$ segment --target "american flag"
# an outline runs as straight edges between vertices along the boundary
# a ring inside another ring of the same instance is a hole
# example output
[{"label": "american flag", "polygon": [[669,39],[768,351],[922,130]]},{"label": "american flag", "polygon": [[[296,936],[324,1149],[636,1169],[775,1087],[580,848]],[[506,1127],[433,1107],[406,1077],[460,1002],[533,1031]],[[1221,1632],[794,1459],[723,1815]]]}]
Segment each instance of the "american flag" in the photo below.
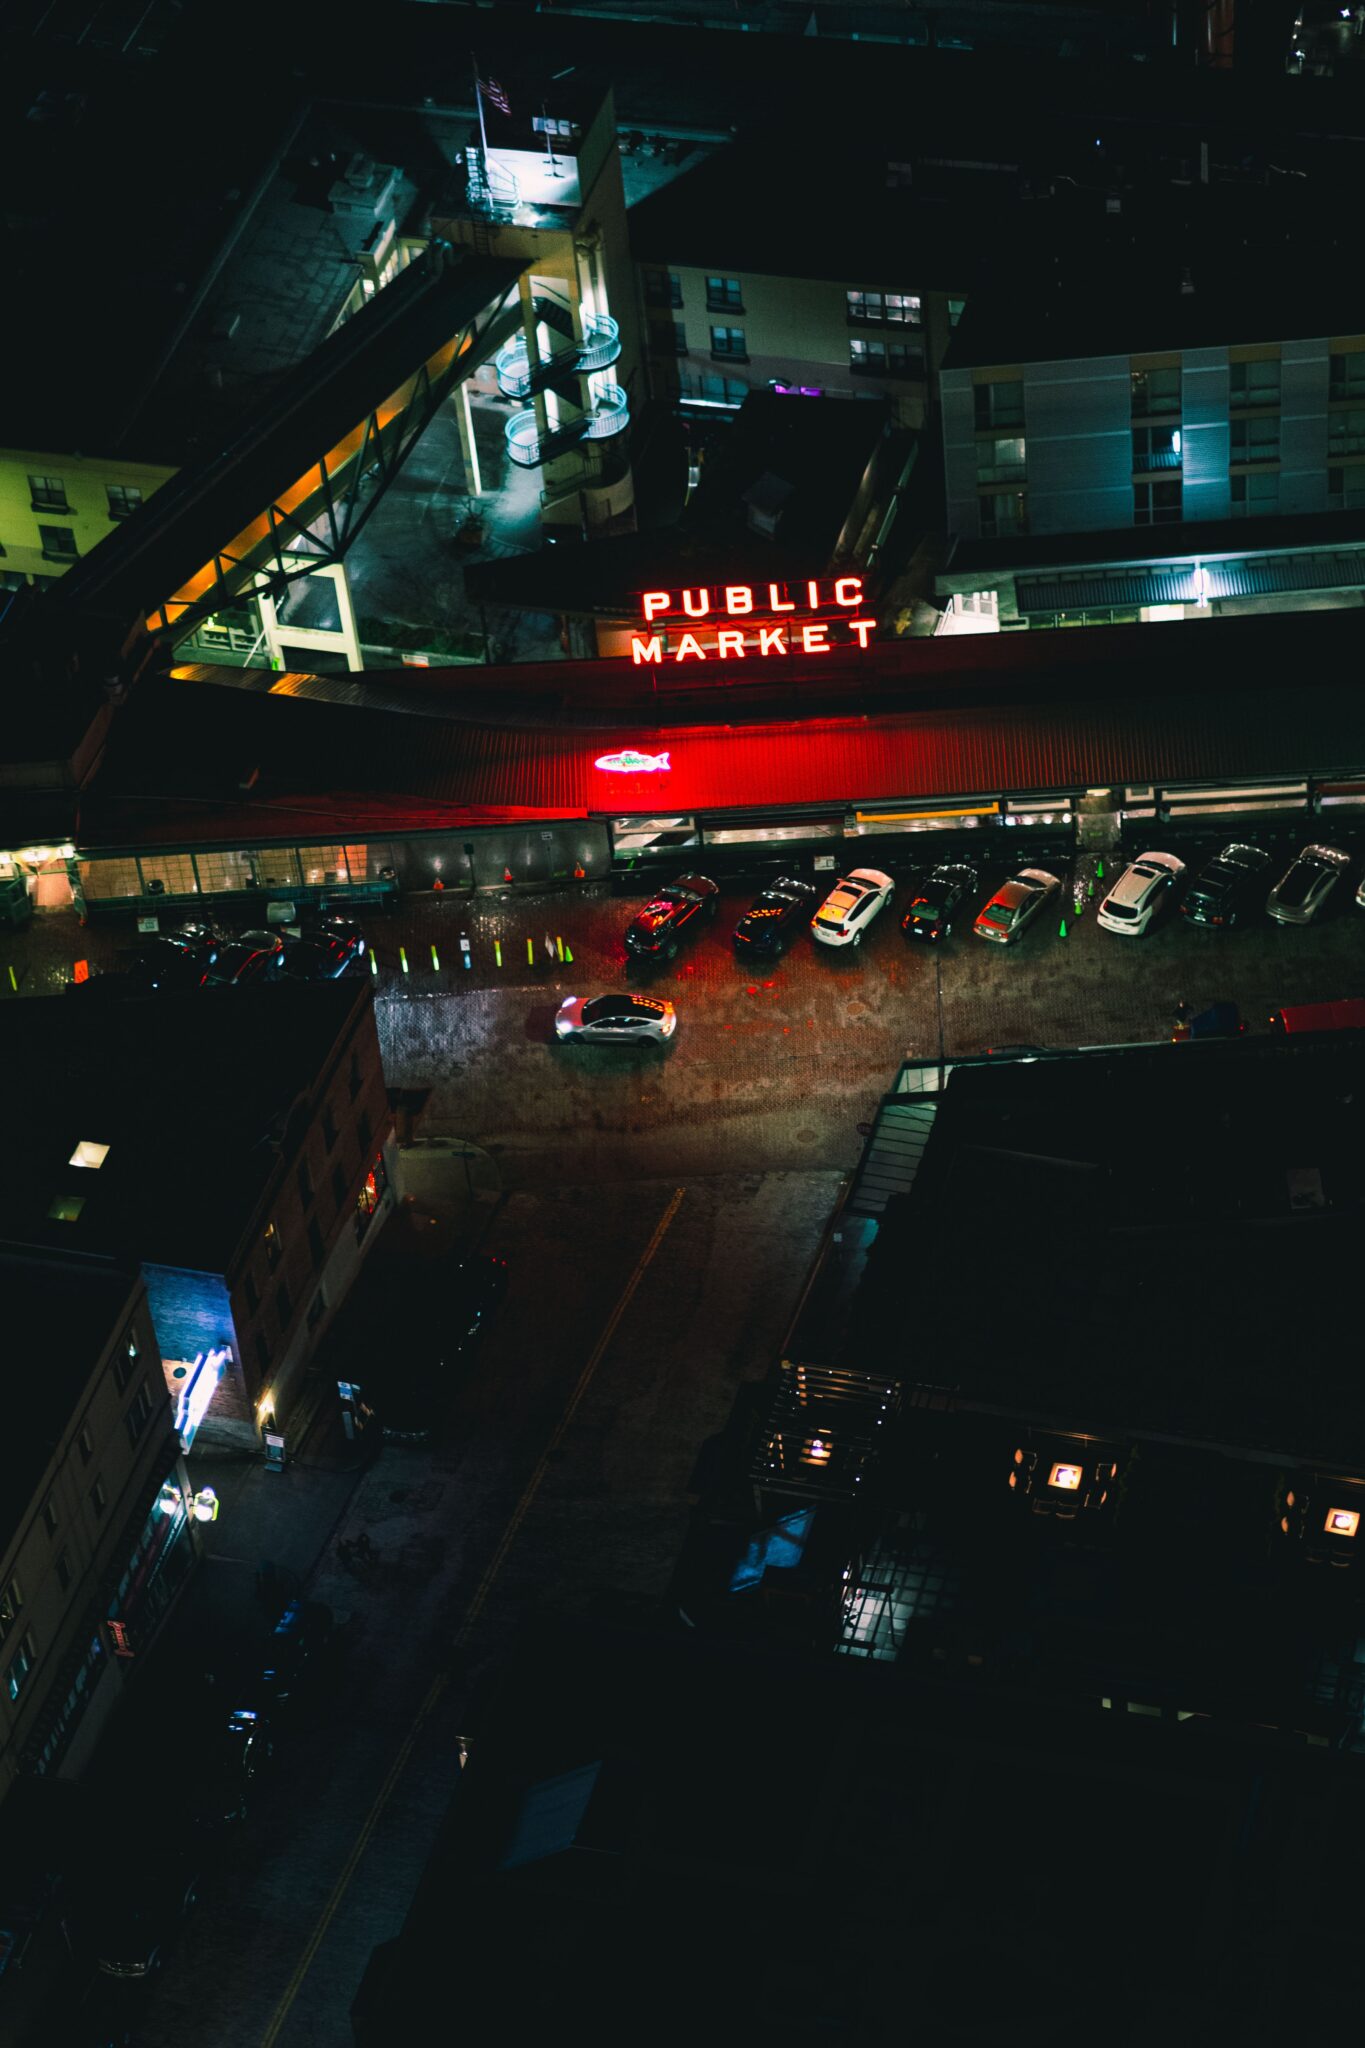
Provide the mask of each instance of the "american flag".
[{"label": "american flag", "polygon": [[480,78],[478,82],[478,88],[488,102],[505,115],[510,115],[510,105],[506,91],[499,83],[491,79],[486,81]]}]

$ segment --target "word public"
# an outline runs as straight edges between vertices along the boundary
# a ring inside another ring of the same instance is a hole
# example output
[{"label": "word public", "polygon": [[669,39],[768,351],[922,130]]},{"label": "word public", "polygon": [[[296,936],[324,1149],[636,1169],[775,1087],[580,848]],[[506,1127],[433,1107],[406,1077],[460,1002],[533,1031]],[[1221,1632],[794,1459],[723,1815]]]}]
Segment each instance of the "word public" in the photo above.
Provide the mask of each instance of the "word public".
[{"label": "word public", "polygon": [[[761,656],[837,652],[852,644],[864,651],[877,627],[875,618],[852,615],[864,604],[862,577],[844,576],[825,585],[813,578],[801,586],[741,584],[683,589],[676,594],[667,590],[642,592],[641,606],[646,627],[670,618],[713,623],[716,631],[704,641],[689,627],[665,656],[662,633],[632,634],[631,651],[635,665],[694,659],[741,659],[752,653]],[[719,622],[731,619],[746,620],[746,625],[728,626]],[[839,629],[841,641],[830,642],[830,630]],[[833,606],[834,618],[820,616]]]}]

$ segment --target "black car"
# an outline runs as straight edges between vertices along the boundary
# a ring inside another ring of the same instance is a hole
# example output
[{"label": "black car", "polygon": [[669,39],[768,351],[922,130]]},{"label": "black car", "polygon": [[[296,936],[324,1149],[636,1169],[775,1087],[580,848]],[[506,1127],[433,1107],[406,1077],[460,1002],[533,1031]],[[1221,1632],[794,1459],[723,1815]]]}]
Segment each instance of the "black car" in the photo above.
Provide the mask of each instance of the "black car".
[{"label": "black car", "polygon": [[163,942],[209,961],[225,941],[226,935],[210,923],[200,920],[189,920],[161,936]]},{"label": "black car", "polygon": [[293,1599],[285,1607],[271,1635],[260,1681],[261,1695],[273,1712],[293,1700],[311,1672],[322,1658],[333,1636],[334,1622],[330,1608],[322,1602]]},{"label": "black car", "polygon": [[813,884],[783,875],[764,889],[739,921],[732,936],[735,947],[743,955],[773,955],[784,949],[796,932],[808,924],[817,891]]},{"label": "black car", "polygon": [[80,1920],[83,1944],[92,1952],[101,1973],[112,1978],[141,1979],[155,1972],[197,1899],[198,1868],[193,1858],[175,1845],[148,1848],[101,1877],[98,1894],[90,1889]]},{"label": "black car", "polygon": [[208,967],[210,957],[165,937],[157,937],[131,952],[120,956],[119,967],[141,993],[170,993],[200,986]]},{"label": "black car", "polygon": [[909,937],[935,942],[951,932],[954,917],[966,897],[978,888],[977,871],[965,864],[941,863],[917,882],[902,917],[901,929]]},{"label": "black car", "polygon": [[257,1780],[270,1758],[273,1745],[267,1716],[258,1709],[236,1708],[215,1726],[201,1756],[198,1775],[190,1791],[191,1816],[200,1825],[210,1829],[244,1822]]},{"label": "black car", "polygon": [[1264,893],[1263,872],[1272,858],[1269,852],[1251,844],[1231,843],[1203,868],[1189,886],[1179,906],[1182,916],[1201,928],[1232,928],[1259,912]]},{"label": "black car", "polygon": [[702,922],[714,917],[718,902],[718,886],[712,879],[698,875],[685,875],[659,889],[633,920],[624,936],[628,955],[641,960],[671,960],[676,957],[681,937],[696,930]]},{"label": "black car", "polygon": [[220,948],[213,960],[201,973],[202,986],[240,986],[277,973],[281,965],[285,942],[277,932],[265,930],[249,930]]},{"label": "black car", "polygon": [[329,912],[307,914],[299,919],[295,929],[302,940],[319,946],[337,949],[349,960],[362,960],[367,950],[365,938],[360,928],[344,916]]},{"label": "black car", "polygon": [[288,980],[312,982],[333,980],[349,973],[363,973],[363,939],[360,953],[349,950],[341,942],[331,939],[315,941],[307,938],[287,940],[276,964],[280,974]]}]

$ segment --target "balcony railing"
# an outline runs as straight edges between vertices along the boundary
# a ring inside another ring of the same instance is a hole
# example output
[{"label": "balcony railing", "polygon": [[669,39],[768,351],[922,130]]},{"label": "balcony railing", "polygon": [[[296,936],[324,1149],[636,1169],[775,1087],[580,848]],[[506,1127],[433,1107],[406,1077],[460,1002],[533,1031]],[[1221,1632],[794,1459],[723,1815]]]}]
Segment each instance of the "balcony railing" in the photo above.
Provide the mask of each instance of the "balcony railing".
[{"label": "balcony railing", "polygon": [[513,462],[522,467],[536,467],[584,441],[605,439],[622,432],[629,423],[628,398],[624,388],[612,386],[584,413],[542,434],[534,410],[525,411],[508,420],[505,431],[508,455]]},{"label": "balcony railing", "polygon": [[604,369],[617,360],[621,353],[618,323],[608,315],[591,314],[585,317],[582,341],[572,339],[533,362],[524,335],[516,335],[497,352],[495,363],[500,390],[510,398],[524,398],[564,374],[587,373]]}]

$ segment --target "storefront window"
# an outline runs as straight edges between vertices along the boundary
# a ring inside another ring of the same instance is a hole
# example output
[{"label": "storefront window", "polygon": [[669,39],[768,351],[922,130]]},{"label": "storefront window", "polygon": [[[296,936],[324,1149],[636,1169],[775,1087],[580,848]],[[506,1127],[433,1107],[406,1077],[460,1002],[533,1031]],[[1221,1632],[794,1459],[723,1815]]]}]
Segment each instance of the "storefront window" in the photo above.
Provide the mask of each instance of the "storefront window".
[{"label": "storefront window", "polygon": [[137,862],[133,858],[122,859],[100,859],[80,862],[79,868],[83,893],[88,902],[137,898],[142,892]]},{"label": "storefront window", "polygon": [[138,863],[142,879],[142,894],[187,895],[197,893],[198,887],[193,857],[189,854],[142,857]]},{"label": "storefront window", "polygon": [[[346,848],[338,845],[300,848],[299,853],[304,885],[312,887],[346,886],[350,879]],[[363,856],[365,851],[357,848],[361,855],[363,872]]]},{"label": "storefront window", "polygon": [[293,847],[283,848],[264,848],[255,853],[254,860],[258,883],[265,888],[294,888],[300,885],[300,866],[298,853]]}]

